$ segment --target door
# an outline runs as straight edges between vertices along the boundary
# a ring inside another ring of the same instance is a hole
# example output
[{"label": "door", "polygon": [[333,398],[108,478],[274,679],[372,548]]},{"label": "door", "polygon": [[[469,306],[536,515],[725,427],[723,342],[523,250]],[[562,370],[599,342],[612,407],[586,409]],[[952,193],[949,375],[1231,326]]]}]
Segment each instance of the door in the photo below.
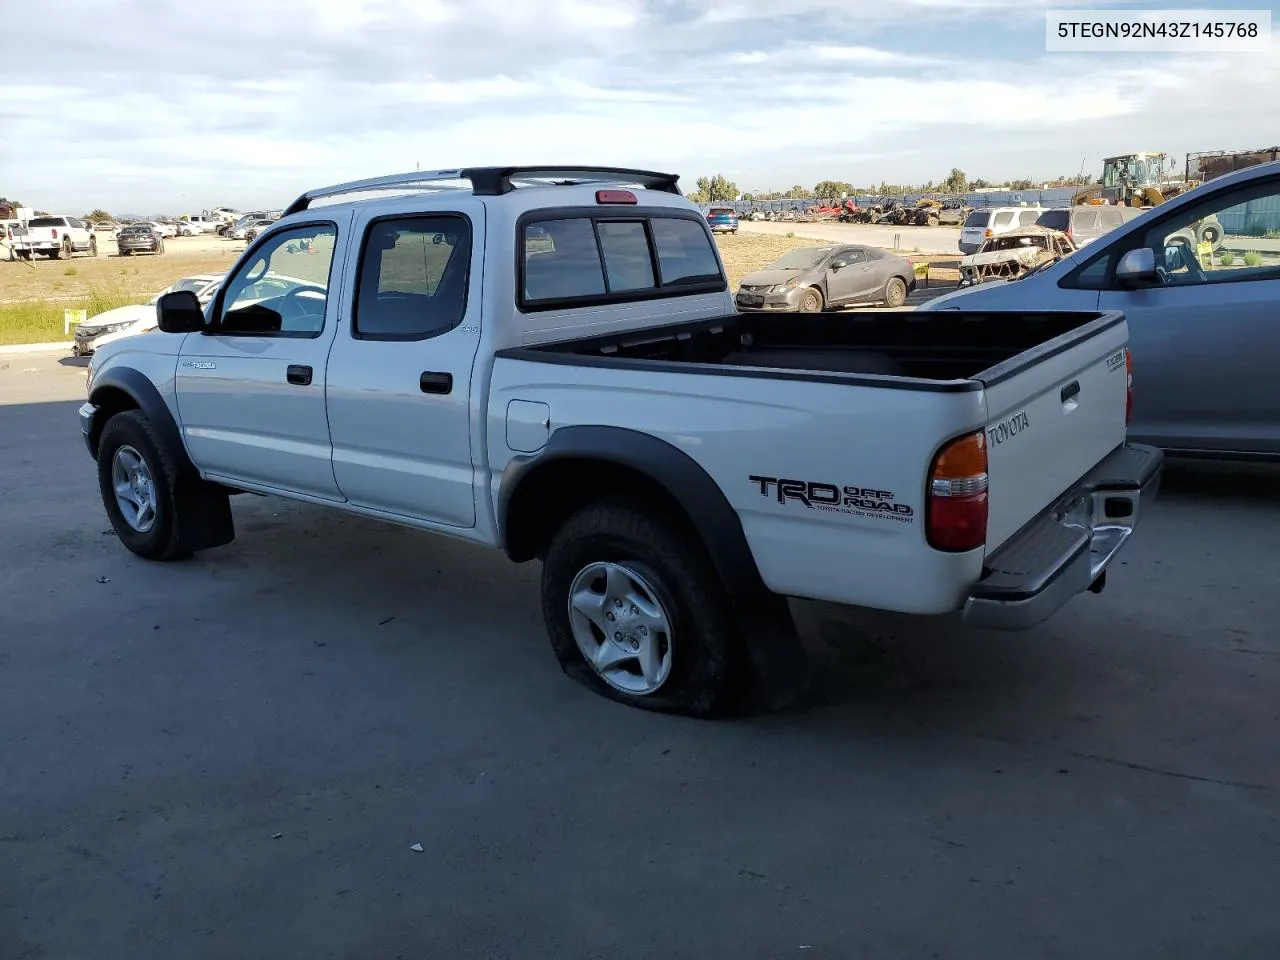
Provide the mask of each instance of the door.
[{"label": "door", "polygon": [[351,271],[342,298],[352,304],[351,316],[334,345],[328,373],[328,407],[334,447],[334,473],[340,490],[351,503],[404,517],[462,527],[474,526],[476,517],[472,447],[471,383],[480,332],[484,210],[479,201],[461,198],[454,213],[373,218],[368,212],[356,221],[356,235],[362,238],[357,270]]},{"label": "door", "polygon": [[336,261],[343,256],[350,213],[337,220],[328,219],[284,229],[268,236],[241,262],[213,302],[209,333],[187,335],[177,364],[177,399],[187,445],[193,461],[213,479],[236,481],[328,499],[341,499],[333,473],[324,387],[327,357],[340,314],[338,297],[328,295]]},{"label": "door", "polygon": [[866,276],[868,269],[868,263],[866,255],[856,248],[848,247],[839,249],[829,260],[825,271],[826,297],[828,303],[846,302],[857,298],[864,290],[867,284]]},{"label": "door", "polygon": [[[1280,177],[1273,177],[1216,191],[1153,220],[1147,229],[1134,232],[1113,247],[1107,277],[1126,250],[1144,247],[1152,251],[1159,266],[1155,279],[1128,286],[1104,281],[1099,308],[1123,310],[1128,320],[1134,367],[1134,405],[1131,435],[1170,447],[1221,452],[1280,453],[1280,391],[1275,388],[1276,359],[1280,351],[1280,241],[1267,238],[1280,232]],[[1221,249],[1196,248],[1194,226],[1207,216],[1216,216],[1225,233]]]}]

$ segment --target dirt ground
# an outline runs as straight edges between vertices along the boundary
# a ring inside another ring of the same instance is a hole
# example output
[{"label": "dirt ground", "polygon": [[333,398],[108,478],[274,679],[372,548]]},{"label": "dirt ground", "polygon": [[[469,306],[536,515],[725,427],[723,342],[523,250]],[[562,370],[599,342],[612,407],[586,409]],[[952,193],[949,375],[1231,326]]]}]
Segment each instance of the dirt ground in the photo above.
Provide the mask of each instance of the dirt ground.
[{"label": "dirt ground", "polygon": [[122,257],[116,254],[114,242],[99,234],[100,254],[96,258],[78,254],[70,260],[37,259],[33,262],[0,260],[0,304],[38,300],[81,299],[95,290],[119,290],[130,295],[149,297],[181,277],[196,274],[225,272],[244,249],[244,243],[215,237],[172,238],[165,241],[165,254]]}]

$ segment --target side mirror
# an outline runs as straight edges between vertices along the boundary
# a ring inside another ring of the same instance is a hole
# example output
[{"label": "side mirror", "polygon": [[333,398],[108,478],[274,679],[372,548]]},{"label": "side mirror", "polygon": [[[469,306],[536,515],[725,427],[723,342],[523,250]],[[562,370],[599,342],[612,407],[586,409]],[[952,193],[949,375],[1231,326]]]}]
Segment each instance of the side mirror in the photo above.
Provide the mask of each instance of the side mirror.
[{"label": "side mirror", "polygon": [[1149,248],[1144,247],[1131,250],[1123,255],[1116,269],[1116,280],[1123,283],[1130,283],[1147,282],[1156,279],[1156,272],[1155,253]]},{"label": "side mirror", "polygon": [[829,268],[833,271],[843,269],[849,265],[847,260],[841,259],[837,259],[831,263]]},{"label": "side mirror", "polygon": [[1176,242],[1166,245],[1164,253],[1165,266],[1168,271],[1176,271],[1188,267],[1188,257],[1189,251],[1185,244]]},{"label": "side mirror", "polygon": [[205,324],[204,315],[196,294],[188,289],[164,294],[158,299],[157,306],[158,328],[167,333],[186,333],[203,331]]}]

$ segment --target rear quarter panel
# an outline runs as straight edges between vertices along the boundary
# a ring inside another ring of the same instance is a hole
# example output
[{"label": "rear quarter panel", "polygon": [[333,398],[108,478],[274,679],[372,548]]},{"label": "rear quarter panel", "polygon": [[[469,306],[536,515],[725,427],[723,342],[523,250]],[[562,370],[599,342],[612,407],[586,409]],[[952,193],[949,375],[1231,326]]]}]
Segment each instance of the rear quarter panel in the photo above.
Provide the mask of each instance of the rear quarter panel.
[{"label": "rear quarter panel", "polygon": [[[603,425],[627,428],[662,439],[691,457],[713,478],[739,516],[755,561],[768,588],[785,595],[912,613],[936,614],[956,610],[981,571],[982,550],[953,555],[932,550],[925,542],[923,512],[927,470],[938,447],[948,438],[983,427],[986,407],[981,391],[940,393],[889,386],[882,388],[811,381],[684,372],[605,365],[572,365],[499,357],[494,364],[488,414],[487,445],[491,507],[496,512],[502,473],[518,454],[507,446],[507,413],[512,400],[546,404],[549,415],[548,433],[569,425]],[[779,499],[778,480],[792,481],[809,501],[793,495]],[[834,493],[840,498],[837,507],[815,502]]]}]

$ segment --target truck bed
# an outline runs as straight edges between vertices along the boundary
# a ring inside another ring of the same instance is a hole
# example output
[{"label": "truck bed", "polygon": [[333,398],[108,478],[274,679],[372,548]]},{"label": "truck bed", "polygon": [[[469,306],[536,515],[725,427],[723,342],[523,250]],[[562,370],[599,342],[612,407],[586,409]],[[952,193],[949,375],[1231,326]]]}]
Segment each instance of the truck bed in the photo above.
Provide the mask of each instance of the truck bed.
[{"label": "truck bed", "polygon": [[737,314],[709,321],[503,350],[497,356],[543,362],[746,375],[807,379],[835,379],[873,386],[948,391],[997,383],[1124,320],[1120,313],[1076,312],[979,312],[951,311],[932,313],[861,310],[810,314]]}]

